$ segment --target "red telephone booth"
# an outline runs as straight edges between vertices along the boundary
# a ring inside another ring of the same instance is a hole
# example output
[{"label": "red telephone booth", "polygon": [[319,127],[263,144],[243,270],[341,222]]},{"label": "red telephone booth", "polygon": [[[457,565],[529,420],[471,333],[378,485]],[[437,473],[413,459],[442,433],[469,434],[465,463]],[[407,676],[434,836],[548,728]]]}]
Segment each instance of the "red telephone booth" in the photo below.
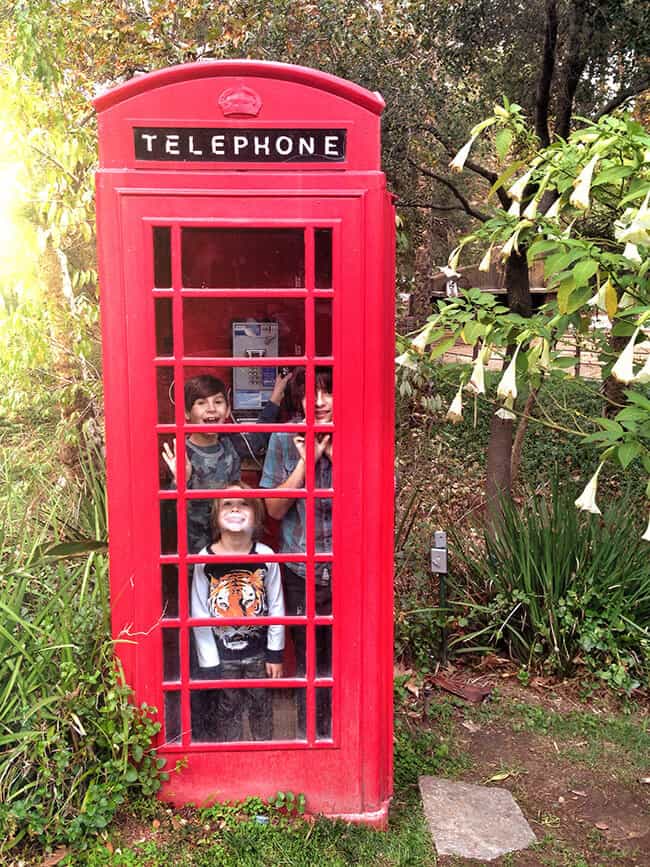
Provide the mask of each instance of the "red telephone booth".
[{"label": "red telephone booth", "polygon": [[[133,79],[94,100],[99,119],[98,228],[103,335],[113,634],[135,700],[156,707],[161,725],[157,746],[171,773],[161,796],[176,804],[272,795],[279,790],[305,793],[307,810],[383,825],[392,789],[392,687],[393,319],[394,213],[379,164],[381,97],[344,80],[306,68],[254,61],[217,61],[174,67]],[[211,546],[199,550],[190,525],[216,501],[223,514],[236,497],[253,513],[252,500],[263,500],[279,520],[265,519],[263,541],[236,557]],[[224,635],[235,660],[243,633],[256,635],[282,663],[280,677],[225,667]],[[215,461],[223,483],[196,483],[191,441],[238,454],[226,468],[224,456]],[[278,589],[281,566],[285,605],[256,608],[255,592],[236,577],[259,572]],[[271,452],[282,445],[304,477],[291,487],[269,471]],[[197,418],[192,409],[210,398],[190,392],[198,382],[222,382],[218,408]],[[293,406],[268,404],[278,372],[290,371]],[[216,630],[214,613],[197,607],[198,575],[209,575],[209,605],[222,604]],[[202,660],[203,639],[221,648],[219,659]],[[302,602],[291,601],[288,573],[302,590]],[[240,476],[252,487],[233,492],[232,483]]]}]

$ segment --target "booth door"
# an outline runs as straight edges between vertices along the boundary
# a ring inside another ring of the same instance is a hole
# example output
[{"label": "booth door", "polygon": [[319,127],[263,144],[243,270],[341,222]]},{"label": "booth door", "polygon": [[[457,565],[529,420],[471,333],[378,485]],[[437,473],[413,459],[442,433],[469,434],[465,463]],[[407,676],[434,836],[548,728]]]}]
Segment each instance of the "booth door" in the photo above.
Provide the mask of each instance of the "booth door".
[{"label": "booth door", "polygon": [[[158,749],[174,763],[180,754],[189,765],[168,784],[170,798],[178,800],[269,794],[281,788],[303,791],[317,780],[320,811],[359,809],[359,721],[363,679],[362,656],[376,666],[372,649],[359,646],[366,587],[362,561],[363,463],[364,294],[361,243],[363,197],[255,196],[125,196],[121,200],[129,402],[131,498],[135,652],[133,678],[137,699],[156,707],[161,725]],[[198,513],[205,513],[237,474],[231,466],[220,480],[198,488],[179,471],[176,485],[162,453],[175,450],[181,464],[191,435],[201,443],[229,440],[239,455],[239,477],[250,487],[236,496],[267,501],[281,495],[261,484],[269,437],[274,431],[288,454],[301,437],[307,455],[305,486],[289,493],[294,513],[300,506],[305,538],[286,543],[286,527],[267,518],[262,531],[263,552],[236,558],[205,554],[190,530]],[[211,640],[238,660],[238,640],[257,615],[259,627],[285,634],[282,678],[269,679],[263,669],[207,666],[204,649]],[[261,567],[267,578],[278,568],[293,572],[292,616],[254,609],[231,576]],[[186,402],[186,384],[207,376],[223,382],[231,414],[196,425]],[[286,395],[280,410],[267,407],[278,374],[304,377],[304,402]],[[207,576],[211,607],[201,615],[194,603],[196,569]],[[324,384],[331,383],[332,420],[319,409]],[[219,566],[231,569],[230,583],[217,589]],[[331,456],[315,460],[324,437],[329,438]],[[294,600],[301,576],[304,582],[302,606]]]}]

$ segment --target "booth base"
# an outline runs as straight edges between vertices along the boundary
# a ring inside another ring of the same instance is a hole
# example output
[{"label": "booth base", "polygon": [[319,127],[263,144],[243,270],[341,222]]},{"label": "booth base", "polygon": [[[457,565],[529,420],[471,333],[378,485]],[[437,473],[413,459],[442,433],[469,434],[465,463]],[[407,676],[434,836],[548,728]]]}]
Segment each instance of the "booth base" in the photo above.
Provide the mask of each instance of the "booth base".
[{"label": "booth base", "polygon": [[382,805],[380,809],[374,812],[352,813],[331,813],[325,814],[325,818],[333,820],[339,820],[355,824],[363,824],[379,830],[387,830],[388,822],[388,813],[391,799],[387,799]]}]

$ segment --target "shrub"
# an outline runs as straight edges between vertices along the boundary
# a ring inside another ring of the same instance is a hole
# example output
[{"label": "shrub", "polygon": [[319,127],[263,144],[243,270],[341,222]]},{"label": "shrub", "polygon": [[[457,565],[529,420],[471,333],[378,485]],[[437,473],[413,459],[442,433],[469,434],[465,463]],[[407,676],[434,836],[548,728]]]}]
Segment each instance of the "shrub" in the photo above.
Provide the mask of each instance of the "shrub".
[{"label": "shrub", "polygon": [[[80,486],[48,489],[53,501],[44,508],[31,509],[31,484],[6,486],[0,505],[0,854],[35,843],[45,848],[60,844],[82,844],[89,834],[105,827],[127,794],[150,794],[160,788],[162,760],[151,749],[151,739],[158,729],[146,707],[134,707],[114,657],[109,634],[109,613],[104,508],[102,475],[91,474],[91,455],[83,467],[85,475]],[[6,479],[13,479],[10,459],[0,466]],[[61,509],[63,497],[73,508]]]},{"label": "shrub", "polygon": [[570,674],[581,661],[611,685],[629,690],[647,681],[650,671],[650,566],[647,548],[630,521],[630,502],[624,499],[611,504],[601,520],[577,511],[574,506],[575,491],[560,488],[556,480],[549,500],[535,495],[520,509],[507,501],[491,532],[484,532],[483,545],[464,546],[455,540],[469,575],[464,584],[455,586],[456,608],[469,623],[471,632],[456,636],[451,643],[457,650],[488,646],[505,648],[512,657],[530,668],[542,668],[559,675]]}]

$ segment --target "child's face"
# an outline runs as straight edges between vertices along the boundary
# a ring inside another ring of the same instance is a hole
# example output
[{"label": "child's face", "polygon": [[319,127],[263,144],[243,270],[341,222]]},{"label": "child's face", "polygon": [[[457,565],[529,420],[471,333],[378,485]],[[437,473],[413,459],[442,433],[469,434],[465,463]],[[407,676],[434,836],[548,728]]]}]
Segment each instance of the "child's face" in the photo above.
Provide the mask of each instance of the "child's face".
[{"label": "child's face", "polygon": [[225,422],[229,413],[229,405],[225,396],[221,392],[207,397],[196,398],[189,412],[186,412],[186,420],[191,424],[220,424]]},{"label": "child's face", "polygon": [[244,534],[252,536],[254,528],[254,511],[252,503],[248,500],[243,498],[225,498],[220,501],[217,524],[221,533],[226,532],[231,533]]},{"label": "child's face", "polygon": [[[333,398],[332,394],[324,390],[317,388],[315,396],[314,411],[314,420],[316,424],[327,424],[332,421],[333,409]],[[306,396],[302,401],[303,412],[306,412]]]}]

